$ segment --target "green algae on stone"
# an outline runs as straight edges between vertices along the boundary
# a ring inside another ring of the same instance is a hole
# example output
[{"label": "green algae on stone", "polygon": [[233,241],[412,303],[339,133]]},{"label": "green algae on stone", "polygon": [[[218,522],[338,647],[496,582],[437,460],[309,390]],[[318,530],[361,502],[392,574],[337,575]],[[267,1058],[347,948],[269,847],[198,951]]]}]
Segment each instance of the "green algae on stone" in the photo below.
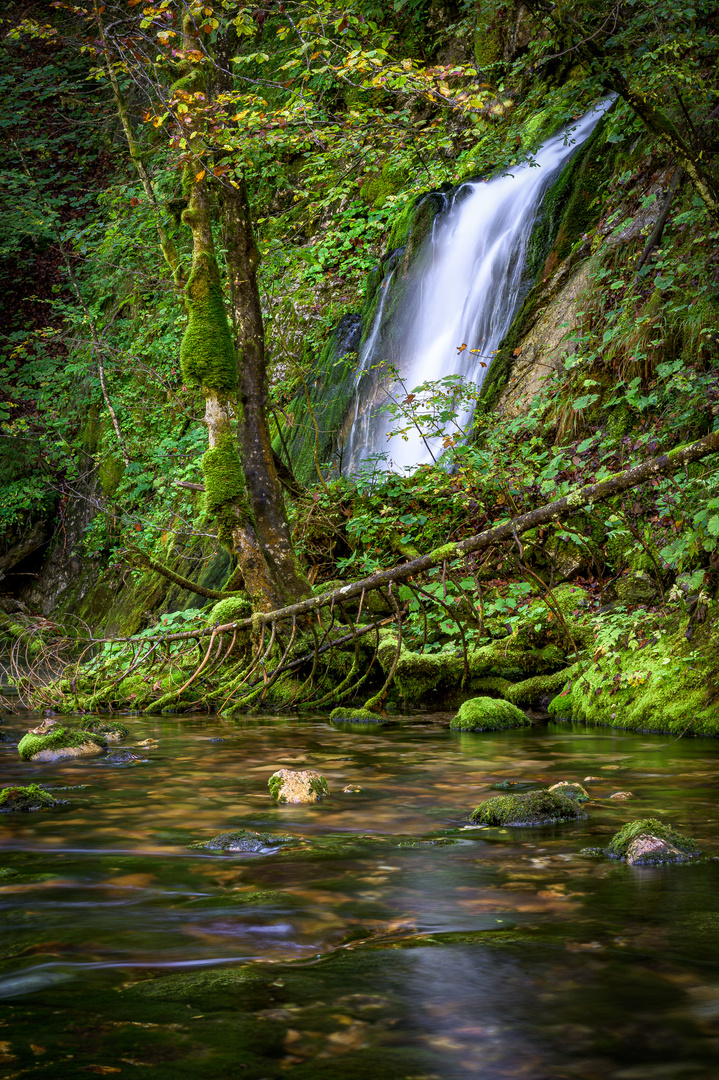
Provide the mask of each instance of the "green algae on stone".
[{"label": "green algae on stone", "polygon": [[493,826],[531,826],[558,823],[575,820],[584,816],[576,801],[565,796],[543,790],[530,792],[493,797],[478,806],[469,817],[472,822]]},{"label": "green algae on stone", "polygon": [[329,795],[330,791],[326,780],[322,775],[312,770],[300,770],[280,769],[268,779],[268,787],[272,798],[279,803],[313,803]]},{"label": "green algae on stone", "polygon": [[258,853],[283,845],[296,842],[296,838],[288,834],[263,834],[250,830],[243,829],[232,832],[223,833],[216,836],[209,841],[193,843],[189,847],[215,851]]},{"label": "green algae on stone", "polygon": [[684,835],[665,823],[655,818],[647,818],[625,824],[614,836],[607,847],[606,853],[610,858],[621,859],[636,865],[652,865],[681,862],[697,858],[701,855],[700,849],[694,840]]},{"label": "green algae on stone", "polygon": [[104,747],[104,740],[91,733],[56,726],[41,734],[27,733],[18,743],[18,752],[22,760],[53,760],[47,756],[70,757],[100,752]]},{"label": "green algae on stone", "polygon": [[590,798],[589,794],[580,782],[559,781],[553,785],[547,790],[551,793],[557,793],[580,802],[588,801]]},{"label": "green algae on stone", "polygon": [[385,718],[365,708],[348,706],[341,706],[334,709],[330,714],[330,720],[335,721],[341,721],[359,723],[365,723],[382,724],[387,722]]},{"label": "green algae on stone", "polygon": [[115,721],[107,721],[89,718],[82,722],[81,727],[83,731],[92,733],[108,741],[119,741],[129,735],[129,730],[125,725]]},{"label": "green algae on stone", "polygon": [[4,788],[0,793],[0,813],[25,812],[52,808],[58,803],[49,793],[36,784],[32,784],[26,787],[19,786]]},{"label": "green algae on stone", "polygon": [[508,701],[486,697],[477,697],[465,701],[461,706],[457,714],[450,722],[450,729],[466,731],[496,731],[530,726],[530,722],[523,712]]}]

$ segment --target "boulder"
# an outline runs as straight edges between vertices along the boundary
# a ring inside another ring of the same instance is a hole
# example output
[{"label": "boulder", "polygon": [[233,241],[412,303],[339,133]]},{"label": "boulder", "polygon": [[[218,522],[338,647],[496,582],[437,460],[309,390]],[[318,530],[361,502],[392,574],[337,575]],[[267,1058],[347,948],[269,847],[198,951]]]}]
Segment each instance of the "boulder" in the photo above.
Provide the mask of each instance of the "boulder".
[{"label": "boulder", "polygon": [[26,787],[10,787],[3,789],[0,793],[0,813],[25,812],[52,808],[58,804],[51,794],[44,790],[35,783]]},{"label": "boulder", "polygon": [[312,770],[299,770],[281,769],[273,774],[268,781],[268,785],[272,798],[279,803],[313,803],[330,794],[326,779],[320,774]]},{"label": "boulder", "polygon": [[262,834],[249,830],[242,829],[234,832],[220,834],[208,841],[195,843],[189,846],[206,850],[249,853],[261,853],[272,850],[284,844],[296,842],[293,836],[286,834]]},{"label": "boulder", "polygon": [[84,721],[81,726],[82,730],[88,732],[95,734],[107,742],[118,742],[129,735],[129,729],[124,725],[115,721],[106,721],[92,718]]},{"label": "boulder", "polygon": [[505,700],[483,697],[476,697],[468,700],[463,703],[455,717],[450,721],[450,729],[466,731],[495,731],[514,728],[527,727],[530,723],[525,714],[516,706]]},{"label": "boulder", "polygon": [[494,826],[529,826],[551,824],[575,820],[584,817],[576,799],[554,792],[540,790],[531,792],[492,797],[476,808],[470,816],[470,820],[476,823]]},{"label": "boulder", "polygon": [[634,798],[633,792],[625,791],[618,791],[611,794],[609,798],[616,801],[626,801]]},{"label": "boulder", "polygon": [[365,723],[380,724],[388,722],[385,718],[363,707],[341,706],[334,709],[330,714],[330,720],[358,723]]},{"label": "boulder", "polygon": [[590,796],[581,783],[577,782],[560,781],[551,786],[548,790],[551,793],[557,793],[574,799],[581,802],[589,800]]},{"label": "boulder", "polygon": [[104,748],[104,741],[101,737],[85,732],[66,728],[54,723],[42,730],[28,731],[18,745],[18,752],[22,760],[41,762],[53,762],[64,759],[100,753]]},{"label": "boulder", "polygon": [[605,852],[610,858],[621,859],[632,865],[646,865],[675,864],[699,858],[702,853],[694,841],[657,819],[648,818],[626,824],[611,840]]}]

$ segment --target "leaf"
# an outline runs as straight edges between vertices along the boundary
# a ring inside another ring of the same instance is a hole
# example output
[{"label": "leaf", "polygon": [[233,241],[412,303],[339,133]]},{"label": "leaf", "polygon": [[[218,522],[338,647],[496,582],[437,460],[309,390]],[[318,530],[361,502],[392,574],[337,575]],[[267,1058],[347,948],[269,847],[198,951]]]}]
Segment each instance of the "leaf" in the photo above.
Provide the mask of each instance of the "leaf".
[{"label": "leaf", "polygon": [[196,181],[199,182],[203,180],[206,174],[206,170],[202,170],[196,174]]},{"label": "leaf", "polygon": [[512,355],[516,357],[516,356],[520,355],[521,351],[521,347],[520,349],[519,347],[514,349]]},{"label": "leaf", "polygon": [[457,347],[457,350],[458,354],[461,353],[467,349],[467,343],[463,343],[463,344]]}]

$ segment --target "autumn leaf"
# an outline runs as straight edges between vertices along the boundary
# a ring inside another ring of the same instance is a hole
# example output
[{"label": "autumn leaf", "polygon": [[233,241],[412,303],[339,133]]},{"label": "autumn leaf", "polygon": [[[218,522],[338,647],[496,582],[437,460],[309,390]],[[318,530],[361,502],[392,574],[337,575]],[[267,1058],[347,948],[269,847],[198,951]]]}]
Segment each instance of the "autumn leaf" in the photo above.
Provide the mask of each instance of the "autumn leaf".
[{"label": "autumn leaf", "polygon": [[513,356],[517,356],[520,355],[521,351],[521,348],[517,348],[513,350]]},{"label": "autumn leaf", "polygon": [[196,174],[196,181],[199,182],[203,180],[206,174],[206,170],[202,170]]},{"label": "autumn leaf", "polygon": [[463,344],[457,347],[457,353],[461,353],[467,349],[467,345],[468,344],[464,343]]}]

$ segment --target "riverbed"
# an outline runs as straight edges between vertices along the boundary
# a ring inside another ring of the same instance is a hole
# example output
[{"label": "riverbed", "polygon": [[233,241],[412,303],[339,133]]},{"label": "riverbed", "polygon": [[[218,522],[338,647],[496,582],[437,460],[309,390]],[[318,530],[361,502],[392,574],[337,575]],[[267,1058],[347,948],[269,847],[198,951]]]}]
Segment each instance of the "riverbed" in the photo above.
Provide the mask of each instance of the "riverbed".
[{"label": "riverbed", "polygon": [[[248,1078],[410,1080],[477,1078],[668,1080],[719,1076],[719,861],[643,869],[580,854],[586,847],[601,847],[624,822],[657,816],[696,839],[708,856],[719,856],[719,743],[554,724],[494,734],[457,734],[448,729],[449,714],[431,714],[373,726],[331,723],[325,718],[120,717],[132,734],[104,755],[51,764],[21,763],[15,748],[29,718],[4,718],[1,785],[38,782],[66,804],[52,811],[0,816],[0,1076],[17,1077]],[[469,826],[468,814],[504,780],[523,790],[561,780],[583,781],[592,798],[580,822],[542,828],[484,829]],[[318,770],[327,778],[332,795],[314,806],[274,805],[267,789],[268,776],[281,767]],[[232,855],[189,846],[238,828],[291,836],[295,842]],[[631,800],[611,800],[616,791],[631,791]]]}]

